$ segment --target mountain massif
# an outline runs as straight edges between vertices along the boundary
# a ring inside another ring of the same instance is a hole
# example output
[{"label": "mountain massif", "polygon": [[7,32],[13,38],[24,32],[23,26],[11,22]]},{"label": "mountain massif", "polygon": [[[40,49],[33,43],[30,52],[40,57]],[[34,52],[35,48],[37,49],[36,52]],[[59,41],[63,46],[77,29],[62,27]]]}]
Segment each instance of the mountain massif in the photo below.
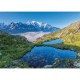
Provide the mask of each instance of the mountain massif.
[{"label": "mountain massif", "polygon": [[12,34],[16,34],[28,32],[40,32],[38,31],[47,32],[53,32],[59,29],[60,28],[52,27],[52,26],[45,23],[34,21],[29,22],[29,21],[25,23],[20,22],[16,23],[13,22],[8,25],[6,25],[3,23],[0,24],[0,29],[1,29],[6,32]]},{"label": "mountain massif", "polygon": [[[26,38],[27,38],[27,40],[31,42],[36,40],[37,38],[42,37],[42,36],[50,33],[56,31],[60,29],[56,27],[53,27],[53,26],[46,24],[48,23],[44,23],[36,21],[30,21],[32,22],[29,21],[25,23],[20,22],[16,23],[13,22],[7,25],[3,24],[5,23],[0,23],[0,28],[1,30],[10,34],[13,34],[23,36]],[[34,36],[34,37],[33,38],[33,36]]]}]

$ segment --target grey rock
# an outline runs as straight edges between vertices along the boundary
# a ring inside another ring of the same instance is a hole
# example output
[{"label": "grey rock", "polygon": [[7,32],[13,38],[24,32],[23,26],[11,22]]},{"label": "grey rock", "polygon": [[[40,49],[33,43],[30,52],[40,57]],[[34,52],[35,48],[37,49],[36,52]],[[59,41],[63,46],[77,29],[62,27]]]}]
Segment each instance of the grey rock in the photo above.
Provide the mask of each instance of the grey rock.
[{"label": "grey rock", "polygon": [[80,60],[78,58],[78,60],[74,62],[74,67],[80,68]]},{"label": "grey rock", "polygon": [[0,56],[2,56],[2,53],[0,53]]},{"label": "grey rock", "polygon": [[18,61],[16,60],[12,62],[14,63],[12,64],[18,64]]},{"label": "grey rock", "polygon": [[54,65],[45,65],[44,68],[50,68]]}]

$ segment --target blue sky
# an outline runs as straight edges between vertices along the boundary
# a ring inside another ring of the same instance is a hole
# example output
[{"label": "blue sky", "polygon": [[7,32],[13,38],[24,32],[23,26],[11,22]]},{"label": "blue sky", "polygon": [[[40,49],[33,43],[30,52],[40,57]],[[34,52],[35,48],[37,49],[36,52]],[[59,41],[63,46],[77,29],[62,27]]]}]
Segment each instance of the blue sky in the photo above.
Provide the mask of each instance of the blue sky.
[{"label": "blue sky", "polygon": [[3,23],[9,24],[11,22],[22,22],[33,21],[33,20],[42,22],[47,23],[53,26],[61,28],[65,27],[70,24],[79,20],[80,20],[80,12],[0,12],[0,22],[5,22]]}]

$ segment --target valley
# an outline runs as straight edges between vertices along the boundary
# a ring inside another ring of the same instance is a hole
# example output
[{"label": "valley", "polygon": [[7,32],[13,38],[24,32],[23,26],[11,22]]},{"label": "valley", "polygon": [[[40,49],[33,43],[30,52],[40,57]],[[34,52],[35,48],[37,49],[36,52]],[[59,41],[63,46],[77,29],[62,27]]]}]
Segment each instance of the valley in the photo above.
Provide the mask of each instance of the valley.
[{"label": "valley", "polygon": [[[29,25],[33,26],[34,24],[34,29],[32,28],[29,29],[32,31],[25,31],[27,30],[25,26],[23,31],[22,29],[23,27],[24,24],[26,26],[25,24],[21,23],[17,23],[15,24],[11,23],[11,25],[9,25],[6,29],[5,26],[0,25],[2,26],[1,29],[3,31],[0,31],[0,67],[3,68],[35,68],[73,68],[78,67],[80,66],[78,62],[80,61],[79,59],[80,57],[80,21],[73,23],[66,27],[62,29],[57,29],[59,28],[52,27],[46,24],[46,27],[45,27],[40,25],[45,25],[45,24],[33,21],[32,23],[28,22],[27,25]],[[19,26],[22,26],[20,30],[20,28]],[[45,28],[43,29],[42,27],[43,27]],[[37,31],[35,31],[35,30],[39,30]],[[34,30],[33,32],[32,30]],[[28,26],[29,27],[31,26]],[[38,28],[35,28],[36,27]],[[79,66],[76,66],[77,65]]]}]

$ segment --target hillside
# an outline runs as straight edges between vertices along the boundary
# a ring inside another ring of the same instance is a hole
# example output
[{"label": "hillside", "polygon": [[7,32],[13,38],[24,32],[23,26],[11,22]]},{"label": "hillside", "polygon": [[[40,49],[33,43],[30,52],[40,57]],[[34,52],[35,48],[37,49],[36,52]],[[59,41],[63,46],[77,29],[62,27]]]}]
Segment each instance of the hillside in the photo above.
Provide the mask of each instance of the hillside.
[{"label": "hillside", "polygon": [[57,31],[44,36],[42,38],[38,38],[37,41],[33,42],[36,43],[42,43],[42,42],[54,39],[59,38],[63,40],[64,42],[62,44],[54,45],[52,45],[58,48],[67,49],[69,49],[74,50],[78,52],[78,55],[80,55],[80,21],[73,23],[66,27],[62,29]]},{"label": "hillside", "polygon": [[15,67],[28,67],[28,65],[24,63],[23,63],[19,60],[24,54],[30,50],[32,50],[30,49],[34,46],[30,43],[23,37],[10,35],[1,31],[0,32],[0,67],[5,68],[7,68],[12,67],[10,68]]}]

